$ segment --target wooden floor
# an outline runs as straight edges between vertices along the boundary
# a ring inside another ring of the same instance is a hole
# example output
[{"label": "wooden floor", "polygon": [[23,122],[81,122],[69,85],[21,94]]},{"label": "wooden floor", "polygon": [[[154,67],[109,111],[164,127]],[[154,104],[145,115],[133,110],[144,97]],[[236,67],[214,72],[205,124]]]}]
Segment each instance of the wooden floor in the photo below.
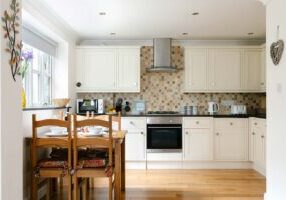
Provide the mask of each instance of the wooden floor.
[{"label": "wooden floor", "polygon": [[[265,177],[253,170],[147,170],[149,171],[141,170],[128,170],[126,176],[126,190],[123,199],[130,200],[136,199],[141,200],[218,200],[262,200],[265,192]],[[102,181],[99,180],[95,182],[96,188],[93,192],[92,199],[107,199],[107,190],[102,188],[104,185]]]}]

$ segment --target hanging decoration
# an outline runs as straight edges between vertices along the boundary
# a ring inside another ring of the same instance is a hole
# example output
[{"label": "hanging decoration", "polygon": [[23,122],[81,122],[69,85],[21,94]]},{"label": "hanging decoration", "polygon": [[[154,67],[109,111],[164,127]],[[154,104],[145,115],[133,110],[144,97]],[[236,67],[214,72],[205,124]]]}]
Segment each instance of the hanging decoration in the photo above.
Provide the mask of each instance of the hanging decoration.
[{"label": "hanging decoration", "polygon": [[279,38],[279,28],[281,27],[277,26],[277,32],[276,39],[277,41],[272,43],[271,47],[270,48],[270,53],[272,60],[274,64],[274,65],[278,65],[282,57],[284,49],[284,41],[280,39]]},{"label": "hanging decoration", "polygon": [[11,69],[12,76],[14,81],[16,81],[16,75],[20,74],[19,73],[19,70],[21,66],[21,58],[22,42],[17,40],[17,36],[19,33],[20,25],[19,21],[20,21],[19,13],[20,15],[20,6],[19,2],[16,1],[18,0],[12,0],[10,4],[10,8],[9,11],[5,10],[2,19],[3,24],[2,28],[4,29],[4,38],[7,39],[7,45],[6,52],[10,54],[9,64]]}]

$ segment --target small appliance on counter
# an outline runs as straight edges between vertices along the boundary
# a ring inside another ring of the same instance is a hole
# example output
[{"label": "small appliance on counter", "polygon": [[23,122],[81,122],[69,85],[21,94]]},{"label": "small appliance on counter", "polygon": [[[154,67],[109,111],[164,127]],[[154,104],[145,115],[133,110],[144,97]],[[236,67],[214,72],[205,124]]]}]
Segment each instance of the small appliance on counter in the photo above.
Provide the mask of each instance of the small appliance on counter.
[{"label": "small appliance on counter", "polygon": [[104,100],[102,99],[77,99],[76,104],[76,110],[77,114],[84,115],[88,112],[90,113],[99,114],[103,114],[104,112]]},{"label": "small appliance on counter", "polygon": [[197,115],[198,113],[198,106],[194,105],[190,106],[185,106],[184,105],[182,114],[187,115]]},{"label": "small appliance on counter", "polygon": [[232,115],[247,114],[247,110],[246,105],[231,105],[231,113]]},{"label": "small appliance on counter", "polygon": [[125,114],[126,114],[130,113],[131,109],[130,104],[130,102],[126,101],[125,103],[124,110]]},{"label": "small appliance on counter", "polygon": [[219,105],[215,102],[208,102],[208,113],[211,115],[217,114],[219,109]]},{"label": "small appliance on counter", "polygon": [[117,113],[120,112],[122,112],[122,107],[123,99],[122,98],[118,98],[116,102],[115,107]]},{"label": "small appliance on counter", "polygon": [[132,114],[138,115],[143,114],[145,114],[146,110],[146,101],[142,100],[139,100],[135,101],[131,104],[133,105],[132,108]]}]

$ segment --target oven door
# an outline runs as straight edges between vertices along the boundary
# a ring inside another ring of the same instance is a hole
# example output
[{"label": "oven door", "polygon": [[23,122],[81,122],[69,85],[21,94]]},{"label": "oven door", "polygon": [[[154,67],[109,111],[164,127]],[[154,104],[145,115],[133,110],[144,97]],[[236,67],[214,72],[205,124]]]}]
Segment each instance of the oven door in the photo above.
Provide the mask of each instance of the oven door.
[{"label": "oven door", "polygon": [[147,125],[147,152],[150,153],[174,152],[182,152],[182,125],[180,124],[151,124]]}]

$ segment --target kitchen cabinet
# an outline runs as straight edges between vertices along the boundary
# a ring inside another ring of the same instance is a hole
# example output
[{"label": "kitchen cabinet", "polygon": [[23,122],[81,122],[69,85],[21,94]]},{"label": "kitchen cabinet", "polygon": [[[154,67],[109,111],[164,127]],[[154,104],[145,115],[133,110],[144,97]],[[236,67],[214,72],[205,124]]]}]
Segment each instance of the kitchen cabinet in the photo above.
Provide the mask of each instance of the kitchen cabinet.
[{"label": "kitchen cabinet", "polygon": [[192,92],[199,91],[203,91],[208,89],[207,82],[207,49],[186,48],[185,51],[185,88],[183,88],[187,91],[194,91]]},{"label": "kitchen cabinet", "polygon": [[249,146],[249,155],[250,159],[248,160],[252,161],[256,170],[265,175],[266,159],[266,124],[265,119],[252,118],[251,117],[250,122],[249,141],[250,139]]},{"label": "kitchen cabinet", "polygon": [[233,92],[242,90],[241,89],[241,78],[242,56],[242,50],[240,49],[234,49],[229,48],[225,49],[210,49],[209,52],[209,89],[212,91],[216,91],[220,92],[224,91],[226,92],[233,91]]},{"label": "kitchen cabinet", "polygon": [[213,142],[212,123],[213,119],[211,118],[185,118],[184,121],[184,135],[183,137],[184,141],[183,145],[184,159],[186,161],[209,161],[213,159]]},{"label": "kitchen cabinet", "polygon": [[222,161],[247,161],[248,157],[248,119],[240,119],[224,118],[214,119],[214,138],[215,160]]},{"label": "kitchen cabinet", "polygon": [[244,51],[244,57],[243,76],[243,90],[250,92],[252,91],[255,92],[260,91],[261,87],[261,76],[262,64],[261,53],[261,49],[248,49]]},{"label": "kitchen cabinet", "polygon": [[261,79],[260,86],[261,92],[266,92],[266,53],[265,46],[261,52],[261,77],[260,81]]},{"label": "kitchen cabinet", "polygon": [[122,117],[122,130],[127,130],[125,141],[125,155],[126,167],[129,169],[145,169],[146,167],[146,118],[144,117]]},{"label": "kitchen cabinet", "polygon": [[201,92],[265,92],[265,65],[266,67],[265,58],[265,48],[260,46],[245,47],[241,46],[226,47],[220,46],[222,47],[185,47],[185,75],[183,91],[186,92],[196,93]]},{"label": "kitchen cabinet", "polygon": [[76,88],[77,92],[140,92],[140,47],[78,47],[76,51]]}]

